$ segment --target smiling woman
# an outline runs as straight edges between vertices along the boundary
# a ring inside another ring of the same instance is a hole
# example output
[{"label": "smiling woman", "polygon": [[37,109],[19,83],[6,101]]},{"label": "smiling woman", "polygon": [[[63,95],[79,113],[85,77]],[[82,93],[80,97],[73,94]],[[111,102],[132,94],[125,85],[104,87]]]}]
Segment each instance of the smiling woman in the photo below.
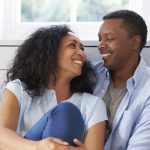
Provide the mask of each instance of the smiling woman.
[{"label": "smiling woman", "polygon": [[12,65],[8,70],[7,75],[6,87],[4,89],[2,96],[2,101],[0,113],[0,150],[10,150],[10,148],[17,150],[34,149],[43,150],[48,150],[53,148],[53,150],[58,149],[70,150],[70,147],[75,146],[83,149],[84,150],[103,150],[104,145],[105,127],[105,120],[107,120],[106,110],[104,102],[99,98],[92,95],[94,86],[96,80],[94,71],[91,67],[91,65],[85,57],[83,45],[77,35],[70,30],[66,25],[54,25],[39,29],[29,36],[18,49]]},{"label": "smiling woman", "polygon": [[70,74],[72,79],[72,76],[79,76],[81,74],[83,65],[85,61],[85,55],[83,51],[84,48],[79,39],[76,35],[70,32],[69,34],[68,32],[68,36],[67,36],[62,39],[60,48],[58,56],[58,66],[59,72],[57,72],[61,77],[68,74],[68,75]]}]

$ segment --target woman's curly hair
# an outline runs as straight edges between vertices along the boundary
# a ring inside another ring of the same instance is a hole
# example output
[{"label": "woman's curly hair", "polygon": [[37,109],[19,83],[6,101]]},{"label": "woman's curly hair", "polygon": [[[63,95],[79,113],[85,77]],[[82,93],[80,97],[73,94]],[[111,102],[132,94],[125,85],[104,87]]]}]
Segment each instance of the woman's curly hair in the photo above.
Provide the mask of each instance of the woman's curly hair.
[{"label": "woman's curly hair", "polygon": [[[28,93],[29,95],[34,96],[41,96],[46,88],[48,87],[49,77],[53,78],[55,83],[56,76],[57,60],[58,50],[60,43],[64,36],[65,36],[69,33],[67,32],[72,32],[67,25],[54,25],[53,26],[45,27],[41,28],[36,31],[26,40],[24,42],[18,49],[11,68],[7,70],[7,79],[6,83],[12,80],[16,79],[20,79],[25,85],[25,89]],[[93,87],[95,83],[95,74],[93,69],[92,68],[90,63],[86,60],[83,66],[81,75],[72,79],[70,88],[72,92],[85,92],[92,93],[93,91]]]}]

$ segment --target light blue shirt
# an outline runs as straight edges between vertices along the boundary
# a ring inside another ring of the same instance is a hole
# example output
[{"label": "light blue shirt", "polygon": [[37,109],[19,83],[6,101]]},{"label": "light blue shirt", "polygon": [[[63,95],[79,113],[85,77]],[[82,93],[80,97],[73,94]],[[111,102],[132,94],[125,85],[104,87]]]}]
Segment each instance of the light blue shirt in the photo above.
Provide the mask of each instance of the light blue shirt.
[{"label": "light blue shirt", "polygon": [[[112,131],[106,143],[105,144],[105,150],[150,150],[150,67],[146,66],[142,58],[133,76],[127,80],[127,91],[120,104],[115,114],[112,126]],[[94,94],[100,97],[101,98],[103,98],[109,84],[109,74],[107,69],[103,67],[103,61],[96,63],[95,62],[94,67],[97,71],[98,75],[98,79],[97,86],[96,86]]]},{"label": "light blue shirt", "polygon": [[[7,84],[6,88],[8,89],[16,96],[19,103],[20,109],[19,120],[18,122],[17,133],[23,136],[28,132],[31,128],[44,114],[55,106],[57,105],[57,101],[55,93],[55,91],[53,90],[46,89],[42,96],[38,97],[31,98],[28,94],[24,89],[24,84],[18,79],[11,81]],[[65,100],[75,104],[80,110],[85,124],[85,127],[86,131],[92,126],[97,123],[107,120],[106,108],[104,103],[99,97],[86,93],[74,93],[69,99]]]}]

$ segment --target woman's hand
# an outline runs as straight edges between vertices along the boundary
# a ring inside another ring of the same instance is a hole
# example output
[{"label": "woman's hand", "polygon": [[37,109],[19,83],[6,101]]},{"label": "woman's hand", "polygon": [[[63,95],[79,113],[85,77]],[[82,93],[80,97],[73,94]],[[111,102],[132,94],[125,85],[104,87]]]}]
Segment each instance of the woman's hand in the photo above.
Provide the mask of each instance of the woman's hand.
[{"label": "woman's hand", "polygon": [[76,146],[77,147],[73,146],[70,146],[71,150],[86,150],[86,149],[83,143],[76,139],[73,140],[73,141]]},{"label": "woman's hand", "polygon": [[50,138],[52,137],[48,138],[47,138],[36,142],[36,146],[35,150],[71,150],[68,143],[60,139],[56,138]]}]

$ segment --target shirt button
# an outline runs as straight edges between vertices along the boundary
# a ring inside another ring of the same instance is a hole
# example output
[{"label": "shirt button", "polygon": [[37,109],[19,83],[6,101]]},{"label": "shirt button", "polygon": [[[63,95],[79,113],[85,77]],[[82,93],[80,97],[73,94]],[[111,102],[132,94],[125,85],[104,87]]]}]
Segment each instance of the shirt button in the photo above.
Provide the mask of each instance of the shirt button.
[{"label": "shirt button", "polygon": [[102,93],[106,92],[104,91],[106,90],[102,90]]}]

